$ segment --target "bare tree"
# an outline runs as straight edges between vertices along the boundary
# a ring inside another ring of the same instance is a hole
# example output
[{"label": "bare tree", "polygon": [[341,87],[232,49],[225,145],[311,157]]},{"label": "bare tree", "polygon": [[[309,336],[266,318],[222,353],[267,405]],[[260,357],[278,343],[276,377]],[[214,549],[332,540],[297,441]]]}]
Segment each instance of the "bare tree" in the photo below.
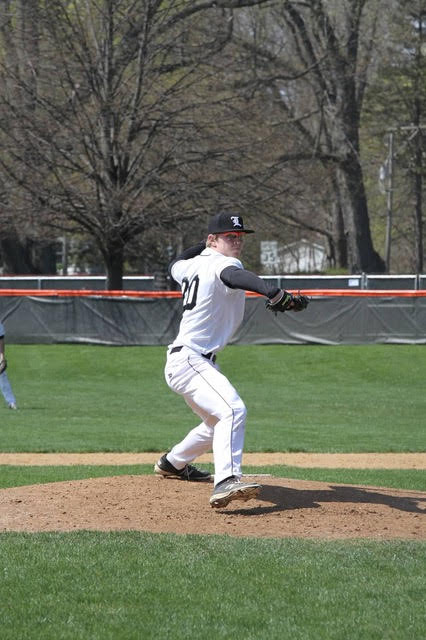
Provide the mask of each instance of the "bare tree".
[{"label": "bare tree", "polygon": [[406,44],[406,55],[410,61],[405,66],[404,73],[407,83],[404,100],[409,120],[408,126],[402,127],[408,137],[410,152],[409,172],[411,178],[413,198],[414,246],[414,268],[417,273],[422,273],[424,265],[423,214],[423,209],[425,174],[424,157],[426,146],[426,84],[425,80],[426,70],[426,0],[415,0],[404,4],[403,9],[409,32]]},{"label": "bare tree", "polygon": [[[384,262],[373,247],[361,159],[359,135],[361,114],[371,58],[375,44],[376,28],[381,2],[377,0],[314,0],[310,2],[284,0],[266,12],[262,12],[262,21],[256,12],[254,22],[241,22],[240,43],[252,60],[252,79],[244,85],[255,93],[261,92],[273,101],[280,120],[275,123],[275,130],[285,142],[288,129],[295,131],[301,143],[296,151],[283,147],[276,164],[321,162],[326,170],[331,187],[331,205],[332,231],[338,266],[346,266],[352,271],[383,272]],[[308,170],[305,179],[309,181]]]},{"label": "bare tree", "polygon": [[[107,273],[107,289],[122,288],[124,252],[128,242],[148,229],[169,228],[178,220],[204,214],[206,210],[203,194],[211,190],[211,179],[202,179],[217,160],[208,141],[212,131],[210,122],[203,122],[204,97],[197,87],[208,84],[209,62],[229,42],[232,26],[232,11],[236,8],[267,4],[267,0],[193,0],[183,3],[179,0],[81,0],[75,3],[59,0],[39,1],[7,0],[0,7],[1,64],[0,127],[4,151],[0,161],[15,206],[31,205],[31,216],[62,231],[83,230],[95,239],[104,259]],[[209,105],[210,118],[214,118],[215,101]]]},{"label": "bare tree", "polygon": [[[21,219],[18,214],[20,206],[30,212],[37,208],[37,202],[27,193],[19,203],[5,176],[0,179],[0,216],[1,224],[0,247],[2,262],[7,273],[54,273],[56,268],[54,238],[51,233],[42,233],[33,215]],[[38,66],[39,51],[38,46],[38,2],[31,0],[21,1],[16,4],[16,23],[19,27],[19,38],[13,38],[13,14],[10,1],[2,3],[0,7],[2,21],[1,23],[3,39],[3,61],[12,69],[15,76],[19,68],[28,90],[21,94],[19,85],[15,83],[3,88],[31,116],[35,109],[36,77],[33,68]],[[20,152],[29,162],[31,155],[31,150],[22,139]],[[23,179],[25,172],[18,171],[19,180]],[[25,63],[26,59],[31,60],[31,65]],[[15,121],[11,126],[17,126]],[[27,51],[27,56],[22,54]]]},{"label": "bare tree", "polygon": [[[424,163],[426,125],[426,0],[399,0],[395,3],[394,19],[390,24],[386,47],[379,62],[377,78],[370,85],[366,96],[365,127],[371,144],[379,140],[381,153],[373,167],[377,176],[378,166],[382,166],[382,183],[388,196],[392,195],[393,206],[388,208],[392,223],[389,227],[387,241],[390,256],[390,245],[392,239],[392,266],[421,273],[424,265],[424,224],[423,217],[426,175]],[[387,157],[384,161],[383,139],[388,142],[391,137],[393,143],[388,145]],[[389,177],[389,166],[392,167],[392,181]]]}]

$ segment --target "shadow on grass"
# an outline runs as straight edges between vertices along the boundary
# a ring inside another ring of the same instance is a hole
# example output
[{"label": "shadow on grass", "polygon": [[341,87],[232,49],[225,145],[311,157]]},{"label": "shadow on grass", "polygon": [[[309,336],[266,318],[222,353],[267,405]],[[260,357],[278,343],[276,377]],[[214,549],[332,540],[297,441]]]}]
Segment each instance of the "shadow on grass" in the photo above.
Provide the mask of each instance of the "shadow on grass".
[{"label": "shadow on grass", "polygon": [[394,509],[408,512],[426,514],[426,510],[418,505],[426,501],[426,497],[420,497],[387,495],[378,491],[348,486],[331,486],[327,489],[321,490],[296,489],[270,485],[262,485],[259,500],[274,504],[266,506],[248,509],[234,510],[234,513],[247,516],[271,513],[298,509],[319,508],[322,503],[347,503],[370,504],[382,504]]}]

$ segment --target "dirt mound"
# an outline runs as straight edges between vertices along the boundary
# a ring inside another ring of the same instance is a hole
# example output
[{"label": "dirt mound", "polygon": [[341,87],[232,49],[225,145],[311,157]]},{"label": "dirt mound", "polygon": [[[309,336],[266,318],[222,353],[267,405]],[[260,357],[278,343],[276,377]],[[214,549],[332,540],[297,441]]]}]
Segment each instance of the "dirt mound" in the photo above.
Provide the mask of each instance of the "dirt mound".
[{"label": "dirt mound", "polygon": [[209,505],[212,483],[191,483],[148,476],[132,475],[18,487],[0,490],[0,531],[73,531],[82,529],[103,531],[122,530],[137,530],[151,532],[173,532],[181,534],[227,534],[231,536],[328,538],[426,539],[425,514],[426,493],[373,487],[341,485],[268,477],[259,478],[262,488],[259,498],[245,503],[234,501],[225,509],[214,510]]}]

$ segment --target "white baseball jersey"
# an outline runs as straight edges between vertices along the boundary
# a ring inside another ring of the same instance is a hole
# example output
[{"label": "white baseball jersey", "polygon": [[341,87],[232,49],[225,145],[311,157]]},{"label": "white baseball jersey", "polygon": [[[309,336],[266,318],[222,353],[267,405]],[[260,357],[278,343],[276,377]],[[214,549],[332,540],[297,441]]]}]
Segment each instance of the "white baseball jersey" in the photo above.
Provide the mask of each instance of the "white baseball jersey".
[{"label": "white baseball jersey", "polygon": [[183,314],[178,335],[171,346],[186,346],[200,353],[217,352],[224,348],[243,320],[245,301],[245,290],[231,289],[220,280],[220,274],[226,267],[233,266],[243,268],[242,263],[237,258],[227,257],[211,248],[206,248],[197,256],[191,259],[178,261],[172,267],[171,274],[175,281],[181,285],[183,300]]}]

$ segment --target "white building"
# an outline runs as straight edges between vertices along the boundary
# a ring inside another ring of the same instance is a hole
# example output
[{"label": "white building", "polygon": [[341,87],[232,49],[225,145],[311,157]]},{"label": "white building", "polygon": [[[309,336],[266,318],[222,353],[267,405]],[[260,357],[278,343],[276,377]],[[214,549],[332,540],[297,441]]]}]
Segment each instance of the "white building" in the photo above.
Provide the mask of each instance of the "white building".
[{"label": "white building", "polygon": [[261,242],[261,263],[267,272],[272,274],[287,273],[308,273],[325,271],[326,265],[326,252],[324,246],[304,239],[285,245],[279,245],[277,241],[269,241]]}]

